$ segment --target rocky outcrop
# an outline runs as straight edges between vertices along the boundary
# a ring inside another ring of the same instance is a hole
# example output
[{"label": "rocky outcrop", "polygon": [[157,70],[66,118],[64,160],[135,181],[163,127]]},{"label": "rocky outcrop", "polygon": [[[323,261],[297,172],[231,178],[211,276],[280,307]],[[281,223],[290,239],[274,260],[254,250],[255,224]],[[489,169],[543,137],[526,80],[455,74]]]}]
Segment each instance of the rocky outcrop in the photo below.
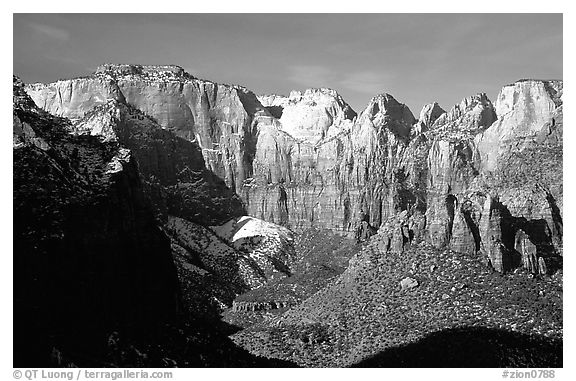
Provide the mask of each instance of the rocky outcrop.
[{"label": "rocky outcrop", "polygon": [[15,346],[15,364],[22,366],[48,364],[52,347],[63,348],[68,353],[102,350],[106,343],[106,334],[114,330],[136,333],[152,329],[155,325],[175,317],[179,307],[178,281],[170,253],[170,242],[157,225],[151,208],[145,197],[133,155],[115,142],[103,142],[97,137],[71,135],[72,126],[68,120],[52,116],[37,108],[25,92],[21,81],[14,77],[14,138],[13,153],[14,185],[14,333],[19,339]]},{"label": "rocky outcrop", "polygon": [[234,301],[232,307],[232,312],[248,312],[267,311],[271,310],[278,309],[290,308],[299,304],[298,302],[290,301],[280,301],[260,302]]},{"label": "rocky outcrop", "polygon": [[320,89],[308,89],[303,92],[292,91],[288,97],[276,95],[263,95],[257,97],[264,107],[281,122],[282,130],[297,140],[309,143],[313,146],[325,138],[337,135],[345,128],[349,128],[356,114],[337,92],[331,89],[322,88]]},{"label": "rocky outcrop", "polygon": [[445,113],[445,111],[437,102],[433,102],[424,106],[421,111],[417,122],[414,127],[413,132],[417,134],[427,131],[434,123],[439,117]]},{"label": "rocky outcrop", "polygon": [[318,141],[314,145],[297,141],[283,131],[283,124],[279,122],[260,130],[254,165],[255,173],[254,181],[245,185],[243,196],[250,214],[269,220],[287,220],[285,225],[298,230],[313,226],[326,227],[345,233],[353,233],[356,228],[356,215],[362,208],[368,216],[367,223],[379,227],[383,217],[393,214],[402,200],[387,202],[400,190],[392,186],[395,166],[401,159],[401,154],[406,148],[411,127],[415,120],[406,106],[398,102],[389,93],[374,98],[364,112],[359,116],[354,124],[348,122],[341,124],[341,131]]},{"label": "rocky outcrop", "polygon": [[482,213],[482,218],[479,229],[481,240],[481,248],[484,257],[487,261],[488,265],[498,271],[503,272],[505,268],[509,268],[506,255],[506,248],[504,247],[502,229],[502,220],[503,218],[501,208],[499,208],[498,201],[489,196],[487,196]]},{"label": "rocky outcrop", "polygon": [[[429,133],[429,138],[431,142],[428,154],[428,174],[426,212],[430,242],[437,247],[442,247],[448,244],[452,236],[455,217],[462,201],[462,194],[468,190],[474,178],[479,175],[478,169],[479,165],[473,138],[475,134],[490,126],[495,119],[495,110],[484,93],[465,99],[435,121]],[[457,221],[461,227],[461,218],[457,217]]]},{"label": "rocky outcrop", "polygon": [[260,273],[264,280],[270,280],[290,276],[292,272],[292,266],[295,259],[295,255],[292,232],[284,227],[248,216],[244,216],[239,218],[233,219],[222,225],[218,226],[212,226],[211,229],[222,239],[227,242],[234,248],[255,263]]},{"label": "rocky outcrop", "polygon": [[522,264],[524,268],[533,274],[538,274],[538,265],[537,248],[529,239],[528,235],[522,230],[518,230],[516,234],[515,241],[515,250],[522,255]]},{"label": "rocky outcrop", "polygon": [[[503,88],[494,107],[483,94],[466,100],[438,118],[426,135],[432,140],[428,156],[428,174],[426,214],[430,242],[439,248],[447,245],[455,251],[472,253],[479,252],[497,271],[504,271],[522,265],[521,255],[514,247],[514,237],[519,228],[530,232],[530,239],[538,243],[540,256],[544,261],[555,262],[562,249],[561,239],[562,219],[555,200],[561,198],[561,132],[562,126],[561,83],[552,81],[521,81]],[[544,162],[551,171],[542,171]]]},{"label": "rocky outcrop", "polygon": [[520,144],[524,144],[526,139],[538,134],[546,123],[550,121],[556,108],[562,104],[562,94],[563,86],[561,81],[522,80],[504,87],[499,94],[495,106],[495,111],[498,117],[497,121],[475,139],[481,156],[482,170],[487,171],[494,171],[497,167],[498,158]]},{"label": "rocky outcrop", "polygon": [[60,81],[49,84],[35,84],[27,86],[27,91],[36,103],[50,113],[74,119],[82,117],[96,106],[104,104],[109,99],[128,104],[157,120],[161,127],[171,131],[179,137],[194,142],[200,146],[207,167],[225,181],[227,185],[233,189],[239,190],[245,179],[252,177],[252,163],[255,147],[258,124],[268,122],[267,118],[254,119],[258,115],[269,115],[253,93],[242,87],[222,85],[192,77],[181,68],[176,66],[108,65],[100,66],[93,75],[87,77]]},{"label": "rocky outcrop", "polygon": [[496,106],[499,120],[483,133],[475,138],[481,157],[481,169],[484,176],[484,186],[498,192],[500,204],[504,205],[512,220],[511,226],[505,234],[505,245],[508,250],[513,250],[515,234],[519,229],[527,233],[529,240],[537,245],[537,256],[548,263],[550,267],[557,267],[559,258],[562,254],[562,214],[561,207],[563,198],[562,193],[562,81],[546,81],[524,80],[504,88],[500,94]]},{"label": "rocky outcrop", "polygon": [[377,233],[380,237],[378,249],[384,255],[389,252],[394,253],[400,253],[409,248],[411,244],[419,242],[423,239],[423,230],[425,226],[425,220],[423,215],[416,210],[405,210],[389,218],[383,222]]},{"label": "rocky outcrop", "polygon": [[140,172],[147,194],[150,198],[160,219],[164,222],[168,215],[181,217],[193,222],[207,224],[220,223],[232,217],[244,214],[244,208],[240,199],[223,181],[206,167],[201,150],[198,145],[180,137],[170,131],[164,129],[152,118],[132,106],[113,100],[109,100],[94,108],[81,119],[75,122],[72,129],[75,134],[98,136],[104,141],[116,142],[130,149],[138,162]]}]

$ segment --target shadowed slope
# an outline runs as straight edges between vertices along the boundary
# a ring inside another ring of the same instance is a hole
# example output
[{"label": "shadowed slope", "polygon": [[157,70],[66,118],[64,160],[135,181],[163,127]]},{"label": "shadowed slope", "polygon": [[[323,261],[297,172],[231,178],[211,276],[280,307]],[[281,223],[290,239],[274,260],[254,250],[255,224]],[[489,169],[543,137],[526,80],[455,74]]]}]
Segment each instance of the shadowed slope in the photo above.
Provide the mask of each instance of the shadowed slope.
[{"label": "shadowed slope", "polygon": [[435,332],[428,335],[416,342],[388,349],[374,356],[353,365],[353,367],[405,367],[418,368],[493,367],[497,368],[514,367],[526,367],[535,368],[550,367],[557,368],[563,366],[562,355],[562,341],[558,339],[551,339],[540,337],[536,337],[509,331],[479,327],[460,327]]}]

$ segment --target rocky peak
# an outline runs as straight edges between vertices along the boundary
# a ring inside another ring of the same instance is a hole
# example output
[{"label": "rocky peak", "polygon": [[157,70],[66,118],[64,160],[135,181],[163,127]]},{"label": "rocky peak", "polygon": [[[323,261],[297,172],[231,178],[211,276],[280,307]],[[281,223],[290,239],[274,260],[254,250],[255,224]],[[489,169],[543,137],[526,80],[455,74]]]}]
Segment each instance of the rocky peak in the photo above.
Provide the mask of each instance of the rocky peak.
[{"label": "rocky peak", "polygon": [[339,100],[343,100],[336,90],[328,88],[309,88],[304,91],[292,90],[290,93],[289,98],[295,99],[300,98],[315,98],[325,96],[336,98]]},{"label": "rocky peak", "polygon": [[404,104],[399,102],[390,94],[384,93],[373,97],[366,108],[361,114],[358,119],[360,125],[370,124],[377,128],[385,127],[397,135],[404,137],[408,136],[412,127],[416,120],[409,108]]},{"label": "rocky peak", "polygon": [[291,91],[289,97],[274,94],[258,96],[258,100],[266,107],[270,114],[279,119],[281,123],[281,130],[289,134],[297,140],[315,144],[324,138],[335,135],[350,126],[356,115],[354,111],[335,90],[324,88],[313,88],[303,91]]},{"label": "rocky peak", "polygon": [[446,112],[437,102],[433,102],[426,105],[421,110],[419,118],[415,126],[414,131],[417,133],[423,132],[430,128],[438,118]]},{"label": "rocky peak", "polygon": [[25,90],[25,85],[19,77],[13,75],[13,108],[16,109],[32,110],[37,108],[34,102],[28,95]]},{"label": "rocky peak", "polygon": [[498,157],[509,150],[512,143],[519,148],[518,143],[526,144],[542,130],[549,123],[554,119],[556,110],[562,105],[563,81],[521,80],[503,88],[499,94],[495,106],[495,111],[498,116],[498,120],[476,138],[479,150],[482,156],[483,170],[491,171],[495,169]]},{"label": "rocky peak", "polygon": [[[537,114],[543,112],[547,113],[550,108],[553,109],[562,104],[563,82],[556,80],[550,81],[529,79],[525,79],[506,86],[502,88],[495,103],[495,107],[498,118],[513,111],[523,110],[533,112]],[[535,104],[534,99],[544,98],[544,102],[540,101]],[[538,109],[533,109],[535,105]]]},{"label": "rocky peak", "polygon": [[443,114],[435,121],[430,129],[433,130],[433,135],[438,135],[448,139],[458,139],[471,137],[490,126],[497,118],[494,107],[485,93],[481,93],[465,98],[458,104],[452,107],[449,112]]},{"label": "rocky peak", "polygon": [[403,122],[410,125],[414,123],[416,120],[409,108],[404,104],[397,101],[392,95],[386,93],[375,96],[370,102],[366,110],[369,110],[369,115],[376,118],[379,114],[385,118]]}]

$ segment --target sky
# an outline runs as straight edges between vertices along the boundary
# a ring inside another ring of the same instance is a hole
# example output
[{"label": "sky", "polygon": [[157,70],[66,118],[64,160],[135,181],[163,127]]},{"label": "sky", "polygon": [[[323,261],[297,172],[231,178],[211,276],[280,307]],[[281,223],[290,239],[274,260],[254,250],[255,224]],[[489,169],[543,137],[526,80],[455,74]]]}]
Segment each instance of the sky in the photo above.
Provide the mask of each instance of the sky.
[{"label": "sky", "polygon": [[382,93],[392,94],[397,100],[408,105],[417,118],[424,104],[436,101],[446,110],[468,96],[485,91],[493,102],[502,86],[524,78],[563,79],[562,14],[13,14],[13,71],[25,82],[49,82],[91,73],[102,63],[177,64],[195,76],[221,83],[244,85],[258,94],[273,93],[286,95],[292,90],[302,90],[312,87],[328,87],[338,91],[354,110],[361,112],[373,96]]}]

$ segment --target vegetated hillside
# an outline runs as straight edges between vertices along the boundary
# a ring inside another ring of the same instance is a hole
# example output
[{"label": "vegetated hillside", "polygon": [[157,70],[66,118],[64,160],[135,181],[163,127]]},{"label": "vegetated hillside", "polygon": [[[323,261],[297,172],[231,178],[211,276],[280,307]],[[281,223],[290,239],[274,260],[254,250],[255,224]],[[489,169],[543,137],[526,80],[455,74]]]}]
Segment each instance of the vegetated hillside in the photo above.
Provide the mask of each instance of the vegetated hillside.
[{"label": "vegetated hillside", "polygon": [[164,228],[171,239],[172,250],[179,277],[182,294],[183,304],[187,314],[196,318],[217,319],[220,312],[232,304],[234,298],[252,288],[263,284],[266,280],[258,266],[252,259],[231,247],[209,229],[181,218],[170,216]]},{"label": "vegetated hillside", "polygon": [[279,267],[281,272],[289,272],[291,258],[284,253],[260,249],[257,255],[236,250],[203,226],[222,223],[242,214],[244,210],[240,198],[219,178],[210,170],[206,168],[200,147],[195,143],[177,136],[174,132],[162,128],[156,120],[122,101],[112,99],[102,104],[98,104],[72,125],[74,134],[82,136],[97,136],[105,142],[114,142],[130,149],[137,161],[145,193],[151,201],[155,214],[165,231],[170,235],[186,310],[199,314],[215,316],[224,308],[230,306],[234,297],[266,282],[271,273],[277,271],[269,267]]},{"label": "vegetated hillside", "polygon": [[156,224],[150,205],[144,196],[135,161],[129,151],[112,142],[102,142],[93,136],[74,136],[70,134],[70,121],[52,116],[37,108],[24,91],[22,82],[14,76],[13,92],[14,240],[14,306],[15,366],[49,366],[51,353],[62,351],[75,354],[90,353],[97,357],[105,350],[107,334],[115,330],[125,333],[152,331],[160,324],[176,317],[178,306],[178,290],[176,273],[170,253],[169,241]]},{"label": "vegetated hillside", "polygon": [[[265,281],[267,281],[278,278],[283,278],[290,275],[292,271],[292,264],[294,260],[294,255],[293,235],[291,231],[284,227],[249,216],[243,216],[239,218],[234,218],[219,226],[212,226],[211,228],[217,235],[231,246],[251,260],[257,265]],[[264,282],[261,282],[253,286],[261,286]]]},{"label": "vegetated hillside", "polygon": [[[386,251],[388,237],[382,233],[373,237],[368,245],[350,261],[350,266],[344,273],[299,306],[274,319],[257,324],[232,336],[233,340],[253,353],[263,356],[293,361],[303,366],[350,366],[355,364],[376,366],[480,366],[503,367],[507,366],[554,367],[562,366],[562,280],[561,271],[552,276],[535,277],[520,269],[511,274],[501,274],[488,268],[474,255],[436,249],[426,243],[409,245],[402,251]],[[440,345],[436,353],[430,348],[429,344]],[[481,351],[487,348],[493,348],[489,354]],[[461,353],[476,354],[465,357]]]},{"label": "vegetated hillside", "polygon": [[256,367],[293,365],[286,362],[271,361],[253,356],[232,343],[227,336],[232,328],[217,320],[206,320],[202,314],[192,315],[182,309],[182,291],[188,290],[179,287],[176,268],[172,259],[170,241],[155,220],[153,210],[145,195],[137,165],[130,151],[117,142],[98,136],[72,134],[74,128],[69,120],[53,116],[39,109],[24,91],[22,82],[14,76],[13,103],[14,221],[14,365],[20,367],[90,367],[247,366]]},{"label": "vegetated hillside", "polygon": [[337,234],[329,230],[309,229],[296,236],[294,244],[297,258],[293,264],[291,276],[281,279],[275,279],[260,287],[240,295],[234,300],[233,307],[227,310],[223,316],[224,321],[237,326],[246,328],[258,322],[276,317],[290,308],[298,305],[328,284],[328,282],[344,272],[348,265],[349,259],[363,247],[354,240]]}]

